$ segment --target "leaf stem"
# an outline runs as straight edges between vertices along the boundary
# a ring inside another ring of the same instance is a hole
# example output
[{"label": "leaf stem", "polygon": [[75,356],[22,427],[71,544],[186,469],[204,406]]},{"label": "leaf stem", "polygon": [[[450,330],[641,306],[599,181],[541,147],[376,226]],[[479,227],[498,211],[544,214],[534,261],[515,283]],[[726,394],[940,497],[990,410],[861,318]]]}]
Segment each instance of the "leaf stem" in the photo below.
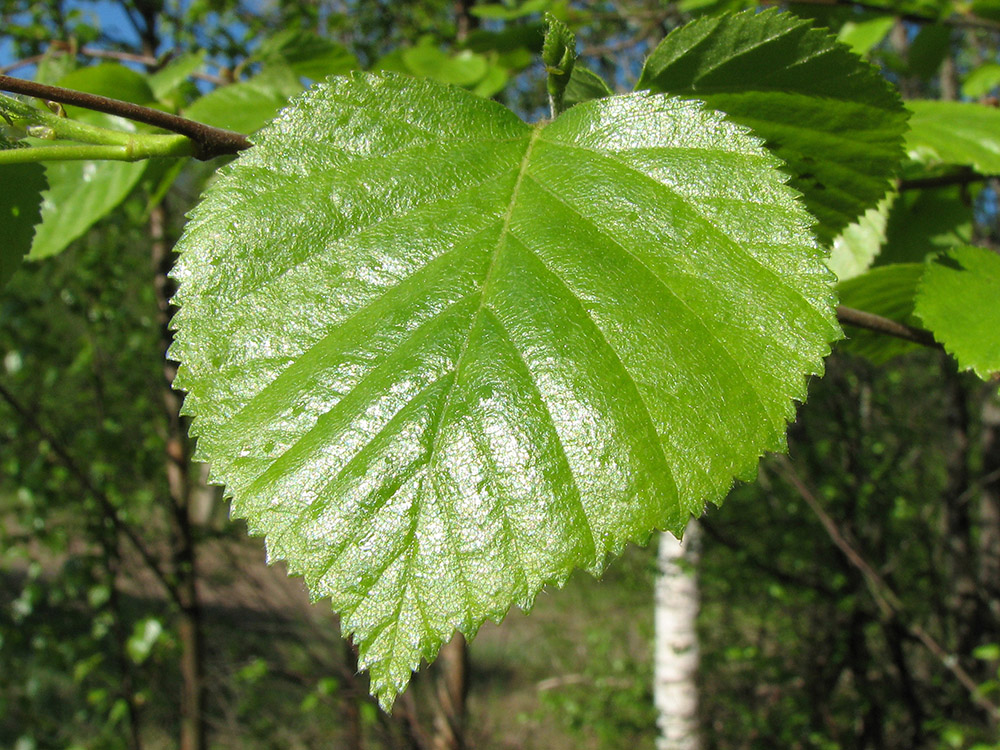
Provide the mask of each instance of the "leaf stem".
[{"label": "leaf stem", "polygon": [[207,160],[222,155],[235,154],[250,147],[251,143],[244,135],[231,131],[213,127],[158,110],[127,102],[3,75],[0,75],[0,90],[11,92],[118,116],[164,129],[187,137],[196,144],[190,154],[201,160]]},{"label": "leaf stem", "polygon": [[145,135],[134,137],[130,142],[123,144],[46,145],[0,150],[0,165],[54,161],[95,160],[107,160],[132,162],[155,157],[182,157],[194,155],[196,144],[188,138],[178,135]]}]

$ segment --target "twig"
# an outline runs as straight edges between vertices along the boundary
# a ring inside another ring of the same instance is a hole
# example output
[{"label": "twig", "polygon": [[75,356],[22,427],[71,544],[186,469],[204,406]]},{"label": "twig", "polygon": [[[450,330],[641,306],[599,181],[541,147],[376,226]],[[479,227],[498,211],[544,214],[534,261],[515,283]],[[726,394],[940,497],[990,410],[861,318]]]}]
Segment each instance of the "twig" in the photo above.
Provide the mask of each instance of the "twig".
[{"label": "twig", "polygon": [[885,317],[841,305],[837,309],[837,319],[841,324],[865,329],[898,338],[927,347],[941,350],[943,348],[928,331],[903,324]]},{"label": "twig", "polygon": [[40,435],[50,446],[56,456],[63,465],[77,480],[84,489],[98,501],[104,514],[112,523],[116,531],[122,534],[133,546],[175,604],[179,604],[173,580],[162,570],[152,554],[129,524],[122,520],[116,507],[105,492],[95,486],[88,474],[83,470],[58,439],[42,425],[32,413],[17,400],[15,396],[0,382],[0,396],[30,428]]},{"label": "twig", "polygon": [[117,116],[158,127],[186,136],[196,144],[195,158],[206,160],[219,156],[235,154],[250,147],[251,143],[244,135],[231,131],[213,127],[158,110],[127,102],[3,75],[0,75],[0,90],[76,106]]},{"label": "twig", "polygon": [[928,188],[945,187],[970,184],[994,179],[994,176],[981,174],[970,171],[966,171],[954,174],[904,180],[900,180],[898,184],[898,191],[904,191]]},{"label": "twig", "polygon": [[[902,20],[917,23],[938,23],[958,28],[983,29],[995,31],[1000,30],[1000,22],[995,21],[968,13],[941,18],[909,12],[900,12],[893,8],[872,3],[853,0],[796,0],[802,4],[849,7],[893,16]],[[776,4],[774,1],[766,4]]]},{"label": "twig", "polygon": [[980,694],[978,685],[960,663],[956,655],[950,653],[921,626],[904,622],[901,617],[905,606],[889,585],[848,541],[811,491],[804,483],[787,457],[779,456],[778,462],[786,479],[818,518],[830,538],[845,557],[862,575],[869,591],[887,622],[896,622],[913,638],[923,644],[938,660],[968,691],[973,702],[982,709],[994,720],[1000,719],[1000,709]]}]

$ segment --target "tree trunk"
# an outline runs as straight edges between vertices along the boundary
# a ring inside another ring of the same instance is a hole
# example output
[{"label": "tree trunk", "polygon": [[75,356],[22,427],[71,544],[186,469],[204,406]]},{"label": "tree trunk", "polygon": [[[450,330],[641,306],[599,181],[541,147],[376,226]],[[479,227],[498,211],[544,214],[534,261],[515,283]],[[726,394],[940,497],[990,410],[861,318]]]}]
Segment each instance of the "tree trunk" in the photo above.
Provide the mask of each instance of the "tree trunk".
[{"label": "tree trunk", "polygon": [[467,641],[462,634],[458,633],[441,649],[435,665],[437,672],[437,708],[434,721],[434,737],[431,746],[433,750],[461,750],[466,746],[464,732],[466,705],[468,661]]},{"label": "tree trunk", "polygon": [[[179,609],[178,636],[181,643],[181,715],[180,750],[202,750],[206,749],[205,694],[203,667],[204,649],[201,612],[197,589],[197,568],[196,543],[191,515],[192,505],[189,450],[180,412],[183,397],[171,388],[178,364],[165,359],[162,398],[167,425],[166,444],[166,471],[171,502],[173,563]],[[161,329],[161,343],[164,355],[172,340],[169,324],[171,313],[170,301],[175,287],[168,275],[171,266],[170,247],[166,234],[166,212],[162,205],[152,208],[149,225],[154,273],[154,287]]]},{"label": "tree trunk", "polygon": [[699,594],[696,570],[699,554],[700,529],[697,520],[691,519],[680,544],[670,533],[663,533],[660,538],[658,558],[659,573],[655,586],[654,701],[660,735],[657,741],[657,750],[699,750],[701,746],[697,715],[698,701],[696,678],[699,656],[696,622],[699,606]]}]

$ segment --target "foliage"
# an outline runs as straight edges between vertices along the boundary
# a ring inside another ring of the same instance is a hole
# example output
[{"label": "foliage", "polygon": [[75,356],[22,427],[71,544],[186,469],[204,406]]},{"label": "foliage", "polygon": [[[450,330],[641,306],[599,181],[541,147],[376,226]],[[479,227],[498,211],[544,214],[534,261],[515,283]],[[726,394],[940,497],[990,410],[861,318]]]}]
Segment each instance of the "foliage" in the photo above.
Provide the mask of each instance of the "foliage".
[{"label": "foliage", "polygon": [[[285,2],[251,10],[235,0],[170,7],[124,3],[147,69],[91,61],[120,48],[94,17],[8,0],[0,16],[16,54],[40,53],[36,79],[125,99],[252,136],[254,147],[220,170],[160,159],[198,154],[196,140],[69,105],[57,112],[0,94],[0,276],[7,378],[30,411],[51,414],[123,517],[156,518],[149,501],[166,493],[155,457],[166,449],[148,404],[159,339],[135,270],[110,260],[165,199],[187,206],[212,182],[180,243],[177,356],[200,449],[254,533],[341,612],[385,705],[456,628],[468,634],[580,567],[597,573],[610,555],[721,500],[735,477],[751,479],[761,452],[783,449],[785,427],[838,332],[831,317],[836,292],[843,304],[931,333],[960,366],[989,382],[1000,369],[997,257],[987,243],[996,212],[996,111],[981,103],[930,100],[961,89],[968,98],[997,92],[990,4],[797,5],[818,24],[778,11],[731,13],[753,3],[691,0],[658,11],[628,6],[619,15],[563,2],[343,4],[334,9]],[[809,477],[866,548],[893,570],[945,567],[945,584],[915,581],[911,612],[985,685],[990,671],[974,658],[991,605],[968,576],[992,557],[960,551],[984,534],[967,498],[989,498],[991,453],[967,448],[993,428],[968,418],[987,398],[945,364],[938,375],[949,408],[923,415],[927,425],[947,423],[959,448],[898,479],[903,497],[938,486],[942,518],[872,488],[895,486],[882,457],[891,439],[869,434],[871,379],[854,371],[830,384],[857,399],[860,425],[838,437],[808,428]],[[819,686],[834,672],[811,652],[832,654],[851,681],[829,708],[838,716],[864,708],[858,736],[778,689],[774,713],[747,699],[735,722],[781,746],[883,746],[884,740],[969,745],[981,735],[971,711],[947,722],[922,713],[969,699],[940,684],[933,660],[918,659],[880,618],[856,570],[827,555],[809,577],[835,576],[801,599],[814,609],[816,640],[790,620],[761,628],[772,645],[794,631],[801,649],[792,660],[720,641],[708,663],[714,675],[741,659],[772,681],[799,672]],[[130,692],[102,651],[153,664],[170,636],[156,633],[161,611],[131,615],[115,602],[119,534],[91,489],[74,510],[65,486],[79,483],[55,447],[24,442],[23,429],[4,421],[4,503],[16,529],[44,528],[52,509],[93,546],[82,572],[63,576],[74,606],[98,612],[104,628],[69,644],[15,637],[16,649],[38,648],[51,682],[17,698],[19,716],[75,690],[58,672],[79,674],[101,743],[122,732]],[[927,360],[893,360],[916,345],[852,327],[838,348],[882,362],[895,388],[912,378],[930,389]],[[735,524],[745,554],[759,537],[762,560],[808,557],[821,531],[783,533],[781,514]],[[41,634],[52,603],[32,566],[16,606]],[[862,669],[863,653],[875,653],[920,684],[893,692],[891,674]],[[845,426],[844,405],[820,397],[816,424]],[[605,699],[595,690],[560,705],[584,718]],[[27,313],[39,299],[73,308],[71,319]],[[59,271],[51,281],[15,267],[23,256]],[[66,718],[56,715],[39,736],[66,743]],[[114,406],[95,420],[88,376]],[[310,706],[350,686],[319,680]],[[906,536],[931,538],[936,558],[908,547]],[[68,536],[57,530],[39,541],[61,555]],[[552,121],[526,123],[547,93]],[[879,736],[877,715],[890,692],[894,702]],[[117,468],[122,454],[138,457],[134,472]],[[111,331],[116,314],[142,323]],[[641,710],[606,737],[644,720]],[[49,391],[63,379],[72,397]],[[541,13],[552,12],[543,44]]]}]

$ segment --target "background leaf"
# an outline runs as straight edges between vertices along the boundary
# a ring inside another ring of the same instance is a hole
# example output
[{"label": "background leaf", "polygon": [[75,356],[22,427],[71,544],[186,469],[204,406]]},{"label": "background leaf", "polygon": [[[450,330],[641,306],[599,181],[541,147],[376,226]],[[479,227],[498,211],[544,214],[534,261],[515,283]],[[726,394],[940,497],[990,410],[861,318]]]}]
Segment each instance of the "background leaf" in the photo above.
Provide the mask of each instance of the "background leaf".
[{"label": "background leaf", "polygon": [[771,10],[703,18],[671,32],[648,58],[636,87],[697,98],[728,114],[732,120],[750,126],[787,165],[793,186],[802,192],[806,205],[818,220],[817,234],[826,243],[884,196],[902,156],[901,142],[907,118],[898,95],[871,65],[861,60],[832,36],[791,15]]},{"label": "background leaf", "polygon": [[978,104],[946,101],[912,100],[907,102],[907,107],[911,110],[910,131],[907,136],[907,148],[912,158],[930,164],[938,163],[970,166],[985,174],[1000,174],[1000,110]]},{"label": "background leaf", "polygon": [[194,102],[184,111],[184,117],[213,126],[234,130],[241,133],[250,134],[261,128],[275,116],[279,110],[287,104],[288,99],[303,88],[289,69],[277,68],[260,74],[249,80],[217,88]]},{"label": "background leaf", "polygon": [[861,274],[869,268],[879,254],[886,239],[887,215],[896,197],[892,195],[885,198],[874,208],[868,210],[859,220],[845,228],[834,241],[828,265],[837,276],[838,280],[843,281]]},{"label": "background leaf", "polygon": [[809,221],[768,153],[741,129],[695,103],[645,93],[581,103],[547,125],[528,126],[500,105],[430,81],[364,74],[320,84],[297,99],[211,187],[179,243],[177,336],[170,355],[183,363],[177,378],[200,450],[253,534],[267,534],[268,553],[304,576],[314,597],[330,597],[372,677],[372,689],[386,705],[456,628],[471,636],[486,618],[501,618],[514,603],[527,609],[544,583],[561,584],[576,566],[595,572],[629,540],[644,542],[655,527],[677,531],[709,501],[720,501],[736,476],[753,476],[760,453],[784,447],[786,425],[838,331],[832,312],[831,276],[809,232]]},{"label": "background leaf", "polygon": [[915,313],[948,352],[954,356],[962,369],[971,369],[985,381],[1000,372],[1000,267],[1000,254],[981,248],[966,246],[952,249],[928,261],[916,299]]},{"label": "background leaf", "polygon": [[564,93],[564,103],[567,108],[582,102],[613,95],[614,93],[610,86],[596,73],[588,69],[577,61],[573,67],[569,80]]},{"label": "background leaf", "polygon": [[4,229],[4,235],[0,243],[0,287],[8,281],[30,249],[35,228],[40,218],[42,191],[46,188],[45,169],[39,164],[12,164],[0,166],[0,216]]},{"label": "background leaf", "polygon": [[[914,316],[914,300],[918,283],[923,272],[923,263],[900,263],[872,269],[865,273],[838,284],[837,291],[842,305],[879,315],[907,325],[919,326],[919,322]],[[839,349],[868,358],[878,364],[886,362],[894,357],[919,348],[919,345],[878,333],[855,327],[845,327],[846,339],[839,344]]]}]

